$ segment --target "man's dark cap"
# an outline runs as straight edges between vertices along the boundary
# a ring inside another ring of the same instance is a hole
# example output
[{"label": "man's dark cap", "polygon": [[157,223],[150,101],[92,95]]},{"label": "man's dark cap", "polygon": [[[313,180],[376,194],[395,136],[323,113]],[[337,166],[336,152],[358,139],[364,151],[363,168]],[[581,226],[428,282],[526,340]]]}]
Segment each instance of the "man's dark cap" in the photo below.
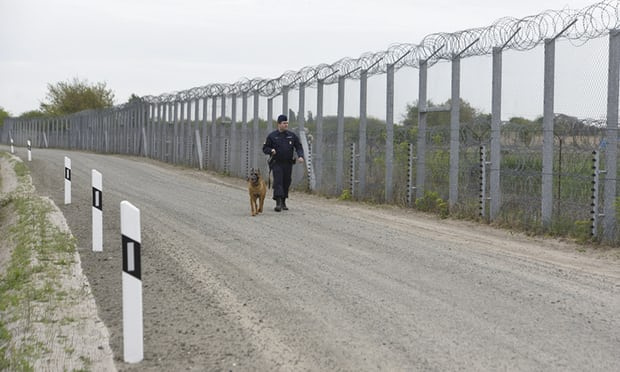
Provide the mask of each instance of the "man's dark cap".
[{"label": "man's dark cap", "polygon": [[287,116],[282,114],[283,115],[279,115],[277,119],[277,123],[280,124],[281,122],[288,121]]}]

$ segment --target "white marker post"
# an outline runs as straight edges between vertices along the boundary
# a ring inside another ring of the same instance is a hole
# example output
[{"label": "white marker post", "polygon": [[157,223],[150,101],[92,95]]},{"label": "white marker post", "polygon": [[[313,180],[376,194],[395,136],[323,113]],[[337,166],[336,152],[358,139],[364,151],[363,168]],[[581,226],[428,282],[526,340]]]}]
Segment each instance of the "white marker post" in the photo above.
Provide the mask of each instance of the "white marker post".
[{"label": "white marker post", "polygon": [[31,152],[32,154],[31,147],[31,141],[29,140],[27,140],[28,159],[29,162],[33,161],[32,160],[32,156]]},{"label": "white marker post", "polygon": [[120,202],[121,216],[121,224],[123,267],[122,279],[123,327],[124,361],[128,363],[136,363],[143,360],[143,328],[142,303],[141,258],[140,254],[141,248],[140,217],[140,210],[127,201]]},{"label": "white marker post", "polygon": [[100,253],[103,249],[103,232],[102,209],[102,174],[96,170],[94,168],[91,173],[92,175],[92,243],[92,250]]},{"label": "white marker post", "polygon": [[64,174],[65,182],[64,180],[65,188],[65,198],[64,203],[67,204],[71,204],[71,159],[65,156],[64,159],[65,167]]},{"label": "white marker post", "polygon": [[11,154],[14,154],[14,141],[12,137],[10,139],[10,144]]}]

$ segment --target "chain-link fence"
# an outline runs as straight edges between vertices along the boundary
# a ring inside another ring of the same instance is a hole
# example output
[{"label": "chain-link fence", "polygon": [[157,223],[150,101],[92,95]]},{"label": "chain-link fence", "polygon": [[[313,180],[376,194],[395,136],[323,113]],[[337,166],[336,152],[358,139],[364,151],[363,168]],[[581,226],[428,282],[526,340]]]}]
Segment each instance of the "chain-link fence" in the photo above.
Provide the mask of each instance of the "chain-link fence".
[{"label": "chain-link fence", "polygon": [[387,50],[287,72],[275,79],[245,79],[233,84],[212,84],[171,94],[143,97],[138,101],[106,110],[81,112],[70,116],[33,119],[7,118],[0,134],[1,143],[23,146],[30,139],[35,147],[53,147],[145,156],[167,162],[245,177],[253,166],[268,170],[261,149],[266,135],[274,129],[274,117],[284,112],[306,146],[307,165],[295,167],[293,187],[331,196],[413,207],[468,218],[481,219],[515,227],[620,242],[616,226],[618,97],[620,73],[619,1],[604,1],[580,10],[550,11],[522,19],[502,18],[489,27],[429,35],[418,44],[396,44]]}]

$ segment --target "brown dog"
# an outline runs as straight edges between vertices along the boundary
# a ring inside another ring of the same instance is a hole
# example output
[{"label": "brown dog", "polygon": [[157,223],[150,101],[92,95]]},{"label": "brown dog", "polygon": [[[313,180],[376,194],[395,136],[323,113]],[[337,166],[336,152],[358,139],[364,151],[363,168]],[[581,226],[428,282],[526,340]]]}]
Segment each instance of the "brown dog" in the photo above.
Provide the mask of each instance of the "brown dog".
[{"label": "brown dog", "polygon": [[254,216],[259,213],[262,213],[263,211],[264,200],[266,195],[266,187],[265,182],[262,177],[259,169],[252,168],[248,180],[248,188],[250,200],[251,211],[251,215]]}]

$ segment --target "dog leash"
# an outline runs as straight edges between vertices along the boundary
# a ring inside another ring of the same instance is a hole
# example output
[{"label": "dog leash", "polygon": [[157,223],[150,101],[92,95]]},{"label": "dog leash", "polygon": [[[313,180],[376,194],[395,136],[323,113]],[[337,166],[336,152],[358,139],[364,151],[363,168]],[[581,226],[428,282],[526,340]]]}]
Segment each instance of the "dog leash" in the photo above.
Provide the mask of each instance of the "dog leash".
[{"label": "dog leash", "polygon": [[271,177],[272,167],[273,155],[270,155],[267,159],[268,166],[269,170],[268,177],[268,189],[271,188]]}]

